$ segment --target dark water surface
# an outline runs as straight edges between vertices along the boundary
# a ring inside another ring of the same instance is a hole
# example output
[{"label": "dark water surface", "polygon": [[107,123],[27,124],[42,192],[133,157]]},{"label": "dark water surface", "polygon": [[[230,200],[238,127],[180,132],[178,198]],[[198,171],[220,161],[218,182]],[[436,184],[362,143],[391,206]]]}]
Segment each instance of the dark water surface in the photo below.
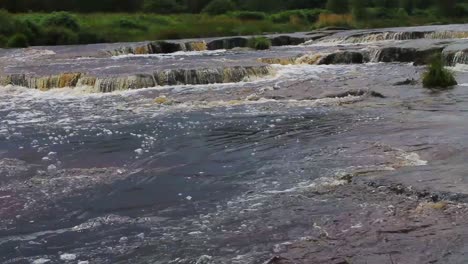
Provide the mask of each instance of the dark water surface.
[{"label": "dark water surface", "polygon": [[[319,230],[318,221],[332,221],[332,214],[354,212],[354,207],[337,206],[346,196],[338,192],[326,197],[323,193],[347,184],[346,175],[365,174],[415,185],[418,178],[403,175],[419,175],[431,188],[438,179],[437,190],[452,191],[458,180],[465,181],[464,151],[467,144],[465,123],[468,106],[466,87],[461,85],[450,91],[434,94],[417,85],[395,86],[395,82],[420,74],[422,68],[406,64],[324,65],[278,66],[278,76],[247,83],[157,88],[104,95],[91,95],[64,90],[42,92],[16,87],[1,87],[0,116],[0,262],[5,263],[108,263],[195,263],[205,255],[215,263],[263,263],[281,250],[283,246],[314,234]],[[358,89],[380,92],[385,98],[364,95],[339,98],[326,95]],[[175,100],[172,105],[157,105],[153,99],[162,95]],[[458,176],[443,180],[438,176],[449,168]],[[260,100],[245,100],[247,95],[262,92]],[[459,71],[456,77],[462,85],[468,76]],[[373,201],[355,200],[362,207]],[[456,193],[467,192],[459,184]]]}]

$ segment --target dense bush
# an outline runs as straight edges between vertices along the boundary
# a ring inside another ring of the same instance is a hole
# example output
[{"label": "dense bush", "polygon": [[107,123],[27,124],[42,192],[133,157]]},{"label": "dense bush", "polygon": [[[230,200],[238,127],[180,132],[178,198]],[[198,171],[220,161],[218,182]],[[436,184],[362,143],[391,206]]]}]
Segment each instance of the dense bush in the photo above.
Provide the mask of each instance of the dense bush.
[{"label": "dense bush", "polygon": [[427,70],[423,75],[423,86],[427,88],[446,88],[452,86],[457,85],[457,82],[452,72],[444,68],[442,57],[439,55],[433,57],[429,66]]},{"label": "dense bush", "polygon": [[227,12],[235,10],[236,8],[234,4],[231,0],[214,0],[208,4],[203,10],[203,12],[209,14],[214,15],[218,15],[227,13]]},{"label": "dense bush", "polygon": [[69,29],[60,27],[50,27],[52,28],[47,28],[44,33],[43,43],[46,45],[66,45],[75,44],[79,43],[78,35],[74,32]]},{"label": "dense bush", "polygon": [[326,11],[321,9],[311,9],[307,10],[292,10],[284,11],[279,13],[273,14],[270,17],[271,20],[276,23],[288,23],[291,21],[291,17],[296,17],[306,22],[312,23],[316,22],[318,18],[321,13],[326,13]]},{"label": "dense bush", "polygon": [[2,35],[0,35],[0,48],[3,48],[7,46],[8,38],[6,36]]},{"label": "dense bush", "polygon": [[349,28],[353,27],[354,23],[354,19],[353,19],[352,15],[346,14],[342,15],[334,14],[320,14],[317,24],[318,27],[344,27]]},{"label": "dense bush", "polygon": [[4,10],[0,10],[0,34],[3,35],[7,36],[8,35],[14,34],[16,30],[15,24],[16,22],[13,16],[6,11]]},{"label": "dense bush", "polygon": [[177,13],[183,10],[183,8],[179,1],[173,0],[144,0],[143,5],[143,9],[144,11],[149,12],[165,14]]},{"label": "dense bush", "polygon": [[263,20],[267,18],[266,14],[263,12],[245,11],[235,11],[237,12],[233,12],[229,13],[229,16],[242,20]]},{"label": "dense bush", "polygon": [[53,12],[53,13],[43,18],[42,25],[46,27],[64,27],[76,32],[80,30],[80,26],[75,16],[74,16],[67,12]]},{"label": "dense bush", "polygon": [[254,37],[248,40],[248,46],[253,49],[260,50],[266,50],[270,48],[272,44],[270,39],[269,39],[265,37]]},{"label": "dense bush", "polygon": [[7,45],[9,47],[28,47],[29,45],[27,37],[24,34],[18,33],[9,38]]},{"label": "dense bush", "polygon": [[102,43],[107,42],[109,41],[105,39],[100,37],[96,34],[95,33],[87,32],[80,31],[77,35],[79,43],[80,44],[85,44]]},{"label": "dense bush", "polygon": [[348,0],[328,0],[326,6],[327,9],[334,13],[339,14],[343,14],[348,12],[349,10],[349,5]]},{"label": "dense bush", "polygon": [[120,27],[121,28],[130,29],[147,30],[147,27],[144,25],[134,20],[133,20],[126,18],[122,18],[117,21],[116,26]]}]

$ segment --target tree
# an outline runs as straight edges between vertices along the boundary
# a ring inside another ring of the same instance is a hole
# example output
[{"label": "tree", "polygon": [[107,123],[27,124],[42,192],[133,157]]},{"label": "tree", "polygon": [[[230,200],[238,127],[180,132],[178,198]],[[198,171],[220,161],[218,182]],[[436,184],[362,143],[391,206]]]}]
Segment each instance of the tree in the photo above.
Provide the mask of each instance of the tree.
[{"label": "tree", "polygon": [[362,0],[350,0],[350,4],[351,10],[353,17],[357,20],[364,20],[367,18],[366,3]]},{"label": "tree", "polygon": [[185,4],[186,10],[190,13],[200,13],[203,9],[211,0],[186,0],[184,6]]},{"label": "tree", "polygon": [[328,0],[327,3],[326,8],[332,12],[338,14],[343,14],[348,12],[349,11],[349,7],[348,0]]},{"label": "tree", "polygon": [[453,16],[455,9],[455,8],[457,4],[457,0],[437,0],[436,3],[436,4],[441,15],[446,16]]},{"label": "tree", "polygon": [[413,0],[400,0],[400,8],[403,8],[408,14],[412,14],[413,13],[414,5]]},{"label": "tree", "polygon": [[215,15],[224,14],[230,11],[232,11],[236,9],[234,3],[230,0],[214,0],[208,4],[203,10],[204,13],[209,13],[207,14]]},{"label": "tree", "polygon": [[145,0],[143,3],[143,10],[147,12],[151,12],[165,14],[176,13],[180,12],[183,8],[181,4],[178,1],[174,0]]}]

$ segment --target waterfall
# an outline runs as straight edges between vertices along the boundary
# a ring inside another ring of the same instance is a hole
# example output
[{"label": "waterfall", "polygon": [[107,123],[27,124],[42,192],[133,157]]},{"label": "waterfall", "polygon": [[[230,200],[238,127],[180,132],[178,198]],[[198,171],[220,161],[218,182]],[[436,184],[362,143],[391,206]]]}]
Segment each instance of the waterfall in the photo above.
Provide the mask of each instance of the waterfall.
[{"label": "waterfall", "polygon": [[376,63],[380,61],[380,58],[382,53],[382,49],[378,48],[371,48],[369,52],[369,62]]},{"label": "waterfall", "polygon": [[468,64],[468,51],[464,50],[460,50],[462,51],[452,52],[444,52],[443,55],[445,62],[448,66],[455,66],[458,64]]},{"label": "waterfall", "polygon": [[433,32],[379,32],[362,34],[346,36],[334,38],[329,38],[320,40],[317,42],[310,42],[310,44],[316,43],[329,44],[353,44],[368,43],[384,41],[398,41],[418,39],[457,39],[468,38],[468,32],[448,31],[435,31]]},{"label": "waterfall", "polygon": [[189,69],[172,69],[157,71],[153,73],[143,74],[138,74],[127,76],[104,76],[100,77],[82,74],[83,73],[64,73],[56,75],[36,77],[23,74],[16,74],[0,76],[0,86],[13,85],[42,90],[47,90],[55,88],[72,87],[82,86],[93,87],[93,91],[102,92],[104,93],[109,92],[158,86],[177,85],[183,85],[187,84],[194,85],[239,82],[267,76],[274,73],[273,67],[264,65],[256,66],[240,66],[213,68]]}]

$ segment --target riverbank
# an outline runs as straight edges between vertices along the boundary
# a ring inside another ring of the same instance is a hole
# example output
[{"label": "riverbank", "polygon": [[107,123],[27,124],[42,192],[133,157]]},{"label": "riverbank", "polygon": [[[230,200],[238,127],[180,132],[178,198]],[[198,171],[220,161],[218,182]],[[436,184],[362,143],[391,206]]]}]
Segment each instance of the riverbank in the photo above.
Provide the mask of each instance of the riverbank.
[{"label": "riverbank", "polygon": [[329,13],[325,10],[312,9],[310,10],[292,10],[271,14],[259,12],[235,12],[224,15],[214,16],[203,14],[187,14],[165,15],[138,13],[107,13],[75,14],[63,12],[55,13],[28,13],[11,15],[4,12],[0,15],[5,18],[0,23],[3,29],[0,33],[0,47],[19,47],[43,45],[61,45],[142,41],[147,40],[156,40],[229,36],[256,35],[268,33],[281,33],[305,31],[326,27],[367,28],[410,26],[433,24],[464,23],[468,21],[466,17],[452,18],[445,18],[436,16],[427,11],[422,10],[409,17],[406,13],[390,12],[384,15],[374,11],[366,19],[356,20],[351,14],[338,15]]}]

